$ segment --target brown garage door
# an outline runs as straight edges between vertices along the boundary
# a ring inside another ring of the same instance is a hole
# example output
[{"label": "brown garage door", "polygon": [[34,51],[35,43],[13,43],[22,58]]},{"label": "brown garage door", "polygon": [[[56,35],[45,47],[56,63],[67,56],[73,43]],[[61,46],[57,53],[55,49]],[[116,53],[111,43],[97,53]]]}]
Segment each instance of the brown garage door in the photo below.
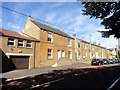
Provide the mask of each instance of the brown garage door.
[{"label": "brown garage door", "polygon": [[16,67],[16,69],[28,69],[29,67],[29,56],[11,56],[9,57],[13,60],[12,61]]}]

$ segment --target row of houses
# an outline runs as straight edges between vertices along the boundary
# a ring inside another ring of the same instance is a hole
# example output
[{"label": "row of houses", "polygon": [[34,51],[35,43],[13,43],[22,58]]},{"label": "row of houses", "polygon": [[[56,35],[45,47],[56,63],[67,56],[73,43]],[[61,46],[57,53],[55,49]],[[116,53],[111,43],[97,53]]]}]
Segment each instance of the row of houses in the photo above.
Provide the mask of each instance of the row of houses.
[{"label": "row of houses", "polygon": [[46,67],[50,66],[55,67],[61,65],[70,65],[76,63],[82,62],[86,63],[90,63],[91,58],[111,58],[115,57],[112,54],[112,50],[106,48],[96,44],[97,43],[92,43],[88,42],[83,39],[81,39],[77,38],[75,34],[72,37],[64,32],[63,30],[60,30],[44,24],[38,22],[31,17],[28,17],[28,18],[24,27],[21,33],[16,32],[8,30],[2,29],[0,31],[0,39],[1,47],[0,45],[1,50],[5,53],[11,62],[15,65],[16,69],[28,69],[33,68]]}]

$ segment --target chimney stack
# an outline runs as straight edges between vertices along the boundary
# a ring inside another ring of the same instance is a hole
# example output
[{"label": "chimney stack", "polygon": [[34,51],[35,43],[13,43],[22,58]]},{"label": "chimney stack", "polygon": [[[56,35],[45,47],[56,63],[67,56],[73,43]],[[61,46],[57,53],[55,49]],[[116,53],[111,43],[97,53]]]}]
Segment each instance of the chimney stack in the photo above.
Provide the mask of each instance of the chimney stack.
[{"label": "chimney stack", "polygon": [[76,37],[76,34],[71,35],[74,37]]},{"label": "chimney stack", "polygon": [[92,43],[96,45],[96,42],[95,41]]},{"label": "chimney stack", "polygon": [[32,17],[30,15],[27,19],[27,21],[33,21],[36,20]]},{"label": "chimney stack", "polygon": [[81,37],[82,40],[84,40],[84,37]]}]

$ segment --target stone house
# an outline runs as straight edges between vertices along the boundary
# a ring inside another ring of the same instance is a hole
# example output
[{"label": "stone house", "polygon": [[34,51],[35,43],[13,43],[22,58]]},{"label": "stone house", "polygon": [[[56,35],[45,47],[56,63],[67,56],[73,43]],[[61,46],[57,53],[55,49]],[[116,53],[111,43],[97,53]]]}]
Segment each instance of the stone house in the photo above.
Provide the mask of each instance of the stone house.
[{"label": "stone house", "polygon": [[[11,63],[11,62],[15,65],[15,69],[28,69],[33,68],[35,67],[36,53],[36,47],[38,42],[39,42],[38,40],[31,37],[22,33],[20,33],[4,29],[0,29],[0,45],[1,43],[0,47],[2,51],[6,54],[9,59],[9,63]],[[5,58],[1,58],[3,59]],[[3,61],[5,60],[1,60]]]},{"label": "stone house", "polygon": [[73,63],[75,63],[74,58],[75,58],[74,51],[74,38],[73,38],[67,34],[62,30],[58,29],[52,27],[41,23],[37,21],[30,17],[28,17],[28,18],[25,25],[23,30],[22,33],[26,34],[40,41],[37,47],[36,46],[37,50],[37,57],[36,55],[37,61],[36,59],[35,66],[38,67],[42,67],[53,66],[53,67],[61,65],[69,65]]},{"label": "stone house", "polygon": [[86,41],[82,38],[82,39],[77,38],[75,34],[73,36],[75,40],[75,58],[78,62],[91,63],[91,59],[94,58],[103,59],[104,58],[108,58],[112,57],[112,51],[111,50],[101,46],[100,44],[96,44],[96,42],[94,42],[90,44],[90,42]]}]

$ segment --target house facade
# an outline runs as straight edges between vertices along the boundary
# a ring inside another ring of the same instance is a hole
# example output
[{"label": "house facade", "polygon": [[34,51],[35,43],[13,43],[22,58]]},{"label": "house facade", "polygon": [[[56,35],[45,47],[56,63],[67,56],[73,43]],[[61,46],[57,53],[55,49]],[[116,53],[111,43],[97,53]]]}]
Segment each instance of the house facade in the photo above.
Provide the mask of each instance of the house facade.
[{"label": "house facade", "polygon": [[90,44],[90,42],[85,41],[82,37],[82,39],[77,38],[75,34],[73,35],[75,42],[75,57],[78,62],[91,63],[91,59],[94,58],[102,59],[105,58],[112,58],[113,57],[112,54],[112,50],[108,49],[104,47],[100,46],[100,44],[96,44],[96,42],[94,42]]},{"label": "house facade", "polygon": [[118,49],[120,53],[120,39],[118,39]]},{"label": "house facade", "polygon": [[73,38],[65,33],[63,30],[58,30],[60,29],[53,28],[47,25],[45,25],[41,23],[34,20],[33,18],[29,17],[26,22],[26,23],[22,32],[25,34],[29,35],[30,36],[39,40],[40,41],[37,48],[37,54],[36,58],[37,58],[35,65],[37,67],[55,66],[59,66],[60,64],[65,65],[71,64],[76,62],[73,60],[75,59],[74,44],[74,38]]},{"label": "house facade", "polygon": [[9,63],[13,63],[15,65],[15,69],[27,69],[34,68],[35,66],[36,55],[36,51],[35,47],[36,47],[38,42],[40,42],[36,39],[34,39],[28,36],[21,33],[16,32],[8,30],[2,29],[0,29],[0,41],[1,45],[0,47],[2,51],[6,54],[9,59]]}]

